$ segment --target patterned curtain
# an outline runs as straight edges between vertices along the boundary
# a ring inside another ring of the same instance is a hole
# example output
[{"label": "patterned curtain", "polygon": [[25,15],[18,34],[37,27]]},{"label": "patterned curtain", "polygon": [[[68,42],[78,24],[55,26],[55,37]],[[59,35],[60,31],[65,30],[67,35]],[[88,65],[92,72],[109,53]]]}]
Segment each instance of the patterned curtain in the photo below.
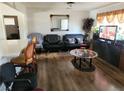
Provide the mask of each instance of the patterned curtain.
[{"label": "patterned curtain", "polygon": [[115,13],[113,12],[109,12],[107,13],[106,14],[106,18],[108,23],[110,23],[114,20],[115,16]]},{"label": "patterned curtain", "polygon": [[124,9],[120,9],[122,10],[117,10],[109,12],[99,13],[97,15],[97,22],[102,23],[102,22],[104,19],[105,16],[106,18],[108,23],[111,23],[114,19],[116,15],[119,23],[124,23]]},{"label": "patterned curtain", "polygon": [[124,10],[120,10],[117,14],[118,21],[119,23],[123,23],[124,21]]},{"label": "patterned curtain", "polygon": [[103,21],[105,16],[102,14],[97,14],[97,20],[99,23],[103,23],[101,22]]}]

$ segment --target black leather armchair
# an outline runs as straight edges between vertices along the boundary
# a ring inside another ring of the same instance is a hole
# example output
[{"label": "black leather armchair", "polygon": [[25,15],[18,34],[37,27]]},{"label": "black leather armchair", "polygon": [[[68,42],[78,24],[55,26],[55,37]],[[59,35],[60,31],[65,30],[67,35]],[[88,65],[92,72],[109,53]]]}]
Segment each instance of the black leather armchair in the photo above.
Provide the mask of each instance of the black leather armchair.
[{"label": "black leather armchair", "polygon": [[63,47],[63,42],[61,41],[61,37],[59,35],[55,34],[49,34],[45,36],[44,37],[43,44],[43,48],[47,51],[57,51],[62,49]]},{"label": "black leather armchair", "polygon": [[[26,91],[33,90],[37,85],[36,74],[34,73],[24,73],[17,75],[16,76],[15,66],[14,65],[10,63],[7,63],[0,66],[0,86],[3,82],[5,84],[6,88],[6,90],[19,91]],[[12,84],[11,90],[9,87],[11,86],[11,85]],[[13,81],[13,85],[12,83]]]}]

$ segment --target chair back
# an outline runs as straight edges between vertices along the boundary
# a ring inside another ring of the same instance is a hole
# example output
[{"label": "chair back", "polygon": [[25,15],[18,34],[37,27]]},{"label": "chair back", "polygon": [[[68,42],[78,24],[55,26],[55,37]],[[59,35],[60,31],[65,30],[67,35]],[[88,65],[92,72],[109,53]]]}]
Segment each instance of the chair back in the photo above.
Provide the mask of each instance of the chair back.
[{"label": "chair back", "polygon": [[13,80],[14,80],[16,73],[14,65],[10,63],[7,63],[0,66],[0,86],[2,82],[3,83],[4,83],[6,87],[7,91],[12,82],[10,81]]},{"label": "chair back", "polygon": [[33,62],[34,58],[34,54],[35,44],[33,43],[29,43],[26,48],[25,53],[24,51],[25,59],[26,64],[29,64]]},{"label": "chair back", "polygon": [[43,41],[43,37],[41,33],[34,32],[36,33],[30,33],[27,37],[29,40],[29,42],[32,42],[32,38],[35,37],[36,37],[38,43],[39,42],[41,45]]},{"label": "chair back", "polygon": [[31,43],[35,43],[36,45],[37,41],[37,37],[36,39],[35,35],[32,39]]}]

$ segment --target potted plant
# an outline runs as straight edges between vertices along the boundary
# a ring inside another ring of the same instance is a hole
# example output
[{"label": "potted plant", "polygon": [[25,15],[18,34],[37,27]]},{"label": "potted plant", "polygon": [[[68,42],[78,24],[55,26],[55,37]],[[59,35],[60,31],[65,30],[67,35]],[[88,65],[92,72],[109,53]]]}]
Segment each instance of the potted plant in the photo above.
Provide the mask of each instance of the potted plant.
[{"label": "potted plant", "polygon": [[93,27],[92,32],[93,30],[93,40],[95,40],[99,38],[99,27],[95,26],[97,27]]},{"label": "potted plant", "polygon": [[90,18],[87,18],[83,19],[83,24],[82,28],[85,32],[85,34],[84,41],[88,41],[88,40],[91,30],[92,27],[94,22],[94,19]]}]

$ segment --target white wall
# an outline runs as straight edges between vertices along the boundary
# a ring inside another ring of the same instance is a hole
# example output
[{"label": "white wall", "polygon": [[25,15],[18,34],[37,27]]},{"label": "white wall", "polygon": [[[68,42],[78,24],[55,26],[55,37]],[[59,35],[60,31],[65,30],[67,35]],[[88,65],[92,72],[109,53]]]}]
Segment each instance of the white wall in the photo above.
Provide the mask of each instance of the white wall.
[{"label": "white wall", "polygon": [[[3,56],[8,56],[17,55],[20,51],[20,50],[26,46],[27,40],[26,38],[27,34],[28,30],[27,32],[27,27],[25,14],[22,13],[2,3],[0,3],[0,57]],[[3,19],[4,14],[5,15],[14,15],[18,17],[19,28],[20,34],[20,38],[22,39],[18,40],[6,40],[6,36],[4,24]]]},{"label": "white wall", "polygon": [[[36,9],[37,10],[33,9],[28,9],[28,18],[27,16],[28,20],[28,25],[29,33],[34,32],[39,32],[43,34],[43,35],[48,34],[53,34],[64,35],[64,34],[83,33],[81,26],[82,28],[82,20],[83,18],[87,18],[89,16],[89,12],[74,11],[68,10],[61,10],[53,9],[45,11],[41,9],[42,10],[38,9],[40,10]],[[50,14],[69,14],[69,31],[58,31],[52,32],[50,31],[51,25]]]},{"label": "white wall", "polygon": [[25,14],[26,14],[26,9],[24,5],[20,2],[5,2],[3,3],[11,7],[16,9],[16,10],[21,12]]}]

